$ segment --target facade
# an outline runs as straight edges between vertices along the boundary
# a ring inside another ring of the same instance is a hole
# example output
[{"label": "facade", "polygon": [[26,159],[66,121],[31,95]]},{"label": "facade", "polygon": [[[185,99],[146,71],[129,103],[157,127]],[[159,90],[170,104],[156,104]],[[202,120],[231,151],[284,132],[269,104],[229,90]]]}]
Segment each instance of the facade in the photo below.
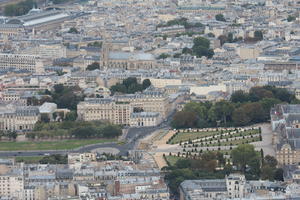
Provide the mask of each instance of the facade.
[{"label": "facade", "polygon": [[23,195],[24,181],[23,175],[16,173],[12,173],[10,174],[0,175],[0,197],[7,197],[10,199],[15,199],[13,198],[19,199],[23,199]]},{"label": "facade", "polygon": [[280,104],[271,110],[271,123],[273,131],[275,131],[276,135],[276,158],[279,165],[294,165],[300,163],[300,144],[299,140],[300,132],[300,105],[282,105]]},{"label": "facade", "polygon": [[[109,121],[110,122],[116,124],[130,125],[130,118],[132,113],[137,110],[147,112],[153,112],[158,113],[163,118],[167,117],[170,111],[170,107],[169,98],[165,95],[159,92],[146,92],[138,94],[117,95],[113,97],[105,98],[93,98],[85,99],[85,101],[81,102],[77,105],[77,109],[78,119],[86,121],[99,120]],[[158,119],[153,122],[158,122]]]},{"label": "facade", "polygon": [[31,72],[39,73],[44,71],[43,64],[41,60],[40,61],[40,57],[32,55],[11,54],[0,54],[0,69],[7,70],[12,69],[23,70]]},{"label": "facade", "polygon": [[7,131],[26,131],[31,130],[35,127],[34,126],[39,119],[39,108],[35,106],[17,106],[10,104],[9,105],[1,106],[0,111],[0,130]]},{"label": "facade", "polygon": [[155,59],[153,55],[149,53],[137,52],[112,51],[111,52],[111,48],[108,44],[108,46],[104,46],[102,50],[101,67],[104,68],[108,69],[113,68],[117,68],[129,70],[146,69],[150,70],[156,68],[156,64]]},{"label": "facade", "polygon": [[137,113],[132,113],[130,117],[130,126],[135,127],[142,127],[155,126],[159,125],[162,121],[162,118],[161,118],[159,113],[155,112],[139,112]]},{"label": "facade", "polygon": [[213,179],[209,180],[205,179],[201,180],[187,180],[182,182],[179,188],[180,192],[180,200],[210,200],[233,199],[240,199],[245,197],[246,190],[245,185],[246,183],[245,176],[240,174],[231,174],[224,179]]}]

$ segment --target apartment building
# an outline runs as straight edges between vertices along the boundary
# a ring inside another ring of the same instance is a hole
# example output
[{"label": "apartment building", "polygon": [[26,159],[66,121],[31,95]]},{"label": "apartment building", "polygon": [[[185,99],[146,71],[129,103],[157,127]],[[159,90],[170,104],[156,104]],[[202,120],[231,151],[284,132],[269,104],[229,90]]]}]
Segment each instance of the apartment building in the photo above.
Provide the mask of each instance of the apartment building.
[{"label": "apartment building", "polygon": [[300,105],[278,105],[271,110],[271,123],[273,131],[275,131],[276,140],[277,142],[275,147],[276,147],[275,151],[277,160],[279,165],[294,165],[300,163],[300,145],[299,141],[300,129]]},{"label": "apartment building", "polygon": [[[87,98],[82,102],[77,105],[77,112],[79,120],[89,121],[96,120],[101,120],[108,121],[112,123],[117,124],[129,125],[134,123],[130,123],[131,114],[136,112],[149,112],[158,113],[161,118],[167,117],[170,111],[170,105],[169,100],[167,96],[159,92],[155,91],[151,91],[138,94],[134,94],[118,95],[113,97],[103,98]],[[146,115],[144,116],[147,118],[150,116]],[[142,115],[138,117],[141,119]],[[131,116],[136,116],[135,114]]]},{"label": "apartment building", "polygon": [[21,106],[10,104],[6,105],[4,105],[0,106],[0,130],[8,131],[22,131],[31,130],[35,127],[34,126],[39,119],[39,108],[35,106]]},{"label": "apartment building", "polygon": [[12,69],[23,70],[36,73],[40,73],[44,71],[44,67],[42,62],[39,56],[30,55],[20,54],[0,54],[0,69],[7,70]]},{"label": "apartment building", "polygon": [[15,199],[13,198],[19,199],[23,199],[23,195],[24,181],[23,175],[18,173],[12,172],[4,175],[0,175],[0,197],[4,197],[10,199]]},{"label": "apartment building", "polygon": [[246,183],[245,176],[240,174],[231,174],[224,179],[214,179],[206,180],[208,179],[196,180],[186,180],[182,182],[179,188],[180,192],[180,200],[210,200],[233,199],[240,199],[245,197],[246,190],[245,185]]}]

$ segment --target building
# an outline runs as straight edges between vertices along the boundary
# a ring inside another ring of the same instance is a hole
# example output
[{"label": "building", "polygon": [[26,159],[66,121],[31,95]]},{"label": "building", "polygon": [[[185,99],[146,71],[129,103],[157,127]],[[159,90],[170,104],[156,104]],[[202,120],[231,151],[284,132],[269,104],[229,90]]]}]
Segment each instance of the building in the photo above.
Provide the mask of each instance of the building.
[{"label": "building", "polygon": [[65,12],[61,12],[60,10],[49,10],[31,9],[28,14],[16,17],[13,17],[8,20],[5,24],[10,24],[8,25],[15,24],[20,26],[16,26],[16,28],[23,27],[24,27],[25,30],[33,32],[40,31],[45,31],[53,29],[60,27],[61,23],[68,19],[70,19],[71,15]]},{"label": "building", "polygon": [[[115,124],[119,124],[130,125],[130,116],[136,116],[138,115],[131,115],[132,113],[141,111],[146,112],[152,112],[159,113],[160,117],[156,116],[156,120],[154,122],[156,123],[160,121],[159,118],[161,117],[162,119],[167,117],[170,111],[170,105],[169,98],[165,95],[160,92],[156,91],[150,91],[146,92],[133,94],[119,95],[115,95],[114,97],[102,98],[86,98],[85,101],[81,102],[77,105],[77,109],[78,119],[86,121],[97,120],[101,120],[108,121]],[[132,124],[136,124],[137,117],[135,120],[132,120]],[[148,117],[143,119],[143,120],[148,119]]]},{"label": "building", "polygon": [[130,117],[130,126],[135,127],[142,127],[155,126],[159,125],[162,121],[162,119],[159,113],[155,112],[139,112],[135,113],[132,113]]},{"label": "building", "polygon": [[109,69],[112,68],[117,68],[129,70],[146,69],[151,69],[156,68],[156,65],[155,58],[152,54],[148,53],[140,52],[133,52],[115,51],[111,51],[109,46],[104,46],[102,51],[101,66],[103,68]]},{"label": "building", "polygon": [[39,56],[30,55],[16,54],[0,54],[0,69],[5,70],[13,70],[11,69],[22,70],[27,71],[35,73],[40,73],[44,71],[44,67],[42,62]]},{"label": "building", "polygon": [[10,104],[6,105],[4,105],[0,106],[0,130],[7,131],[25,131],[32,130],[39,119],[39,108],[36,106],[21,106]]},{"label": "building", "polygon": [[19,199],[23,199],[23,195],[24,181],[23,175],[19,172],[21,171],[12,171],[8,173],[3,175],[0,175],[0,197],[3,197],[9,199],[15,199],[13,198]]},{"label": "building", "polygon": [[187,180],[181,183],[179,188],[180,192],[180,200],[210,200],[233,199],[240,199],[244,197],[246,192],[245,184],[246,184],[245,176],[240,174],[231,174],[224,179],[213,179],[191,180]]},{"label": "building", "polygon": [[271,122],[272,128],[275,133],[277,143],[276,144],[276,158],[279,165],[294,165],[300,163],[300,139],[299,141],[300,133],[300,105],[285,105],[281,104],[276,106],[271,111]]}]

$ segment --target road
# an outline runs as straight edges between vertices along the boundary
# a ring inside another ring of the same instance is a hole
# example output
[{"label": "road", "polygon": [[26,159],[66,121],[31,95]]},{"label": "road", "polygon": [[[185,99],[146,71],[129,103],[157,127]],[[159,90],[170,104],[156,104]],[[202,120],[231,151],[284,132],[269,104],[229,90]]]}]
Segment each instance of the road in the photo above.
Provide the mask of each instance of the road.
[{"label": "road", "polygon": [[115,148],[119,150],[119,155],[123,155],[123,156],[127,155],[128,151],[131,150],[135,149],[135,148],[140,140],[148,135],[149,135],[154,132],[161,129],[169,129],[169,127],[168,122],[163,122],[160,126],[153,127],[129,128],[127,133],[125,137],[125,141],[124,144],[118,143],[117,142],[111,143],[106,143],[94,144],[81,147],[76,149],[70,150],[50,150],[40,151],[42,150],[36,151],[1,151],[0,153],[0,157],[4,157],[25,156],[38,156],[45,155],[60,154],[64,155],[70,153],[85,152],[89,152],[96,149],[105,148]]}]

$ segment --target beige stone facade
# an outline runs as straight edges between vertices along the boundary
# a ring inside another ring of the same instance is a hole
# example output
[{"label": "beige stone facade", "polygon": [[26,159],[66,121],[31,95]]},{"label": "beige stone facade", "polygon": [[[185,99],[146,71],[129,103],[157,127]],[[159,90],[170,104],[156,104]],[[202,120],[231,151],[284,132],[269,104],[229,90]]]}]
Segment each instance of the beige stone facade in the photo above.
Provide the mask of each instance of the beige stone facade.
[{"label": "beige stone facade", "polygon": [[44,71],[44,67],[40,57],[32,55],[11,54],[10,54],[0,54],[0,69],[11,69],[26,70],[30,72],[35,72],[37,73],[42,72]]},{"label": "beige stone facade", "polygon": [[170,110],[170,106],[168,97],[160,93],[145,93],[141,94],[137,94],[121,95],[108,98],[99,98],[85,99],[85,101],[81,102],[77,105],[77,109],[78,119],[86,121],[99,120],[109,121],[110,122],[116,124],[130,125],[130,115],[136,110],[141,110],[145,112],[154,112],[159,113],[162,118],[165,118],[168,114]]},{"label": "beige stone facade", "polygon": [[28,107],[22,106],[17,106],[15,107],[11,105],[9,105],[1,108],[0,113],[0,130],[9,131],[24,131],[31,130],[35,127],[34,126],[39,119],[39,111],[38,107],[32,106],[26,106]]}]

